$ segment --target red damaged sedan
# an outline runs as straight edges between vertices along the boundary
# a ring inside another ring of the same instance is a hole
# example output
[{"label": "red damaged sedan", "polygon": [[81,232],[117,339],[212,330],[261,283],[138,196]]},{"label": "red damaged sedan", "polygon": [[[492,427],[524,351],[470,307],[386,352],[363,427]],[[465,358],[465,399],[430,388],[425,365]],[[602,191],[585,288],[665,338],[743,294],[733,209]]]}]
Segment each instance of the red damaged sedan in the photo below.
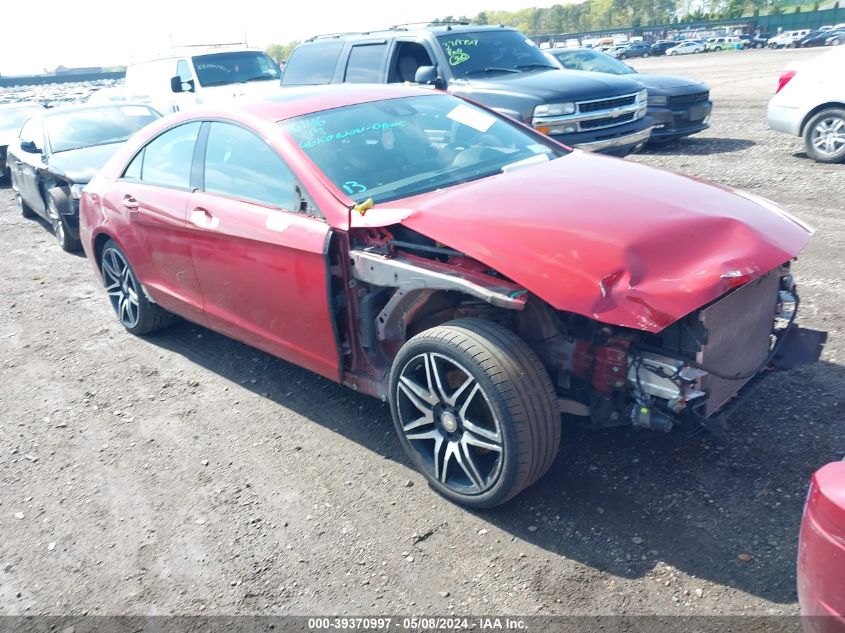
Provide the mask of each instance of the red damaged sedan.
[{"label": "red damaged sedan", "polygon": [[411,460],[440,494],[469,507],[489,507],[506,501],[540,478],[551,466],[560,444],[562,412],[593,428],[631,425],[654,430],[718,430],[724,405],[775,356],[791,331],[798,302],[788,265],[812,236],[809,227],[766,200],[621,160],[574,151],[499,114],[442,92],[407,87],[346,85],[285,91],[274,99],[231,110],[195,110],[170,116],[146,128],[115,156],[83,192],[80,235],[120,321],[131,334],[146,334],[169,325],[176,314],[390,403],[395,429]]}]

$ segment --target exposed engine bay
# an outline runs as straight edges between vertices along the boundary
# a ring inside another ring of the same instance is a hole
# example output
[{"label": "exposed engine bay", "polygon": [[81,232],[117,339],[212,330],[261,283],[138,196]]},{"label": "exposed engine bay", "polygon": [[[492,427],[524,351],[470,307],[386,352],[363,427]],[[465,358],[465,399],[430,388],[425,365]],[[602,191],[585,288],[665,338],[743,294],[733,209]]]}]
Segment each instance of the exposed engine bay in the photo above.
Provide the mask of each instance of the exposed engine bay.
[{"label": "exposed engine bay", "polygon": [[[336,288],[337,323],[349,323],[349,331],[340,328],[347,385],[384,398],[382,386],[392,358],[404,341],[423,330],[459,317],[472,316],[497,321],[520,335],[540,356],[557,390],[561,412],[592,428],[628,426],[667,432],[678,427],[692,434],[703,430],[720,435],[726,426],[721,413],[745,384],[768,367],[792,329],[799,302],[788,262],[750,281],[742,280],[716,300],[696,310],[657,333],[606,324],[583,315],[557,310],[484,264],[399,225],[351,232],[349,245],[335,243],[334,266],[350,265],[353,288]],[[816,340],[816,360],[821,348]]]}]

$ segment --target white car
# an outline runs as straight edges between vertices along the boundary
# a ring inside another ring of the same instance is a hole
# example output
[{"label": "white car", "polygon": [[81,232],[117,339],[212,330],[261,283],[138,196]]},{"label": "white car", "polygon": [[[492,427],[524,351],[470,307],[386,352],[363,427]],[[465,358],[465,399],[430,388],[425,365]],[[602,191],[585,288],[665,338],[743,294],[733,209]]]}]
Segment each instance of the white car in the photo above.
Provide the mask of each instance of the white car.
[{"label": "white car", "polygon": [[674,47],[667,50],[665,54],[668,55],[672,55],[695,54],[705,52],[705,45],[700,42],[691,42],[684,42]]},{"label": "white car", "polygon": [[786,31],[771,37],[766,45],[770,48],[780,48],[791,47],[799,40],[809,33],[809,29],[804,29],[800,30]]},{"label": "white car", "polygon": [[845,65],[845,48],[837,48],[799,65],[791,65],[780,77],[778,88],[775,95],[768,104],[767,119],[769,126],[776,131],[803,137],[807,153],[818,162],[833,163],[845,161],[845,75],[840,71]]}]

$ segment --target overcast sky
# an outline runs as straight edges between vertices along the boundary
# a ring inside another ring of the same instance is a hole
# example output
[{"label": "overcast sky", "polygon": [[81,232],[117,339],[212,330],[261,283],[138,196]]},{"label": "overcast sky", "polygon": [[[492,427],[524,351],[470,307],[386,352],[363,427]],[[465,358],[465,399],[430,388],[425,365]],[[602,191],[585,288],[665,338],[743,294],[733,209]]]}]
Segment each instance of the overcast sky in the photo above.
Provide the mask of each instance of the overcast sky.
[{"label": "overcast sky", "polygon": [[363,30],[387,27],[399,23],[425,21],[444,16],[474,15],[483,10],[515,10],[531,6],[549,7],[555,0],[425,0],[421,2],[373,0],[369,1],[331,0],[229,0],[225,2],[189,0],[145,0],[130,2],[91,0],[72,2],[65,0],[3,0],[0,15],[3,27],[0,39],[0,73],[5,75],[36,73],[62,65],[69,67],[118,65],[169,51],[171,41],[177,45],[243,41],[245,33],[249,45],[263,47],[270,43],[284,43],[322,33]]}]

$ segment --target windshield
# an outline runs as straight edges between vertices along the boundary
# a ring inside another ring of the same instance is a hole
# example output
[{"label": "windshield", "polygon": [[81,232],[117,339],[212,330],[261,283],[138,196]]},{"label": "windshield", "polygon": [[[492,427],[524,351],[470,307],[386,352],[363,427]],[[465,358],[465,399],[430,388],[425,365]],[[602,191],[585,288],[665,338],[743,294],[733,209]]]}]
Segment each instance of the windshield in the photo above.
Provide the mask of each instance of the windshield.
[{"label": "windshield", "polygon": [[554,68],[534,43],[518,32],[509,30],[492,30],[473,33],[458,33],[439,36],[438,41],[446,56],[450,67],[455,76],[461,78],[487,73],[504,72],[519,72],[539,67],[544,68]]},{"label": "windshield", "polygon": [[282,74],[278,65],[265,53],[258,51],[235,51],[203,55],[193,57],[194,66],[199,83],[203,86],[210,86],[249,82],[253,81],[280,80]]},{"label": "windshield", "polygon": [[607,73],[621,75],[634,73],[635,71],[617,59],[603,53],[589,50],[581,50],[577,51],[555,51],[550,53],[560,61],[564,68],[574,70],[589,71]]},{"label": "windshield", "polygon": [[329,110],[280,122],[284,129],[334,185],[357,203],[371,198],[377,203],[419,194],[500,173],[536,162],[546,162],[568,153],[564,149],[502,118],[450,95],[438,94],[365,103]]},{"label": "windshield", "polygon": [[0,132],[5,132],[19,129],[26,120],[37,113],[44,112],[44,108],[37,106],[25,106],[27,107],[0,109]]},{"label": "windshield", "polygon": [[160,117],[156,111],[144,105],[125,105],[123,106],[108,106],[50,115],[45,118],[45,128],[51,149],[55,153],[88,147],[126,141],[132,134]]}]

